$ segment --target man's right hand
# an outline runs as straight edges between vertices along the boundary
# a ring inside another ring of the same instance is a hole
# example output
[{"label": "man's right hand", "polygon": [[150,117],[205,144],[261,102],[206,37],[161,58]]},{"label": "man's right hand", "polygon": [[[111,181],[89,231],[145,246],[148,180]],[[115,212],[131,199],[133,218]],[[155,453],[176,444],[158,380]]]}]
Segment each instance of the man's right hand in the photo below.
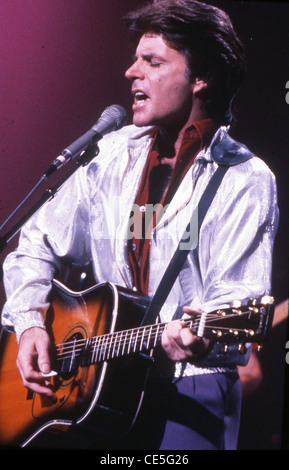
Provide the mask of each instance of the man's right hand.
[{"label": "man's right hand", "polygon": [[52,397],[54,396],[50,381],[48,378],[43,376],[43,374],[48,374],[51,369],[49,353],[50,345],[50,339],[47,333],[43,328],[33,327],[23,332],[20,338],[19,349],[17,360],[17,366],[20,372],[24,386],[37,393]]}]

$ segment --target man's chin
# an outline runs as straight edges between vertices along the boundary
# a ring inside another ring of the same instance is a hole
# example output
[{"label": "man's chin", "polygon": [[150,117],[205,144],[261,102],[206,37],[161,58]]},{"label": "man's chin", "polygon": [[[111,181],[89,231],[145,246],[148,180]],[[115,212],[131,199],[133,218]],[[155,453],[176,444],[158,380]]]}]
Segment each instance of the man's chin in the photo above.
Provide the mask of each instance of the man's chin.
[{"label": "man's chin", "polygon": [[151,126],[152,124],[145,122],[147,121],[143,121],[135,120],[133,118],[133,124],[137,127],[141,128],[142,127]]},{"label": "man's chin", "polygon": [[155,122],[154,124],[153,120],[147,119],[143,119],[138,116],[134,115],[133,118],[133,124],[137,127],[142,127],[155,126]]},{"label": "man's chin", "polygon": [[150,126],[148,124],[138,123],[133,123],[136,127],[140,128]]}]

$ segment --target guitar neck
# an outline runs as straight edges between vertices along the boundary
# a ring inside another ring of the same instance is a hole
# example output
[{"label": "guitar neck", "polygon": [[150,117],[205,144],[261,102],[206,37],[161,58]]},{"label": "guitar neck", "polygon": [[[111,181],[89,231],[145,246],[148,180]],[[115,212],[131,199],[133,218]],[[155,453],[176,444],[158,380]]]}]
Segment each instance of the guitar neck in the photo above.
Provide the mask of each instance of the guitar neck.
[{"label": "guitar neck", "polygon": [[[162,334],[166,326],[166,323],[159,323],[153,325],[145,326],[96,337],[92,339],[91,349],[92,363],[102,362],[102,361],[134,354],[139,353],[147,352],[155,348],[161,344],[161,340]],[[188,325],[192,323],[191,321],[187,321]]]},{"label": "guitar neck", "polygon": [[[73,336],[67,342],[56,347],[57,360],[61,362],[59,369],[63,372],[70,372],[77,367],[100,363],[113,359],[140,353],[149,352],[161,344],[161,337],[167,323],[156,323],[156,324],[119,331],[89,338]],[[238,342],[242,344],[246,342],[255,342],[262,345],[274,307],[272,303],[262,303],[258,305],[254,302],[250,305],[224,309],[202,315],[197,315],[185,321],[185,326],[189,327],[195,335],[227,343]]]},{"label": "guitar neck", "polygon": [[100,363],[113,359],[128,356],[134,354],[147,352],[159,346],[161,342],[161,336],[166,326],[166,322],[157,324],[130,329],[79,340],[76,338],[69,342],[58,346],[57,349],[57,359],[62,362],[61,370],[70,370],[77,365],[85,366],[93,364]]}]

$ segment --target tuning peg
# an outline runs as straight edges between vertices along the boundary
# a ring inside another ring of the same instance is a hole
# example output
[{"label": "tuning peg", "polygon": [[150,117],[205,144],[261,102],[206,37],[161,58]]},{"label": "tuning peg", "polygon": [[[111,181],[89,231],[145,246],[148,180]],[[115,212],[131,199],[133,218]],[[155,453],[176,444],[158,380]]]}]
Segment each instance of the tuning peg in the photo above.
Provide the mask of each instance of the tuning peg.
[{"label": "tuning peg", "polygon": [[242,306],[242,302],[239,300],[235,300],[230,303],[230,307],[233,309],[237,309],[241,307]]},{"label": "tuning peg", "polygon": [[270,305],[274,304],[274,297],[266,295],[261,298],[261,303],[264,305]]},{"label": "tuning peg", "polygon": [[238,350],[241,355],[242,355],[246,354],[247,350],[246,346],[242,343],[240,344],[239,345]]},{"label": "tuning peg", "polygon": [[252,329],[245,329],[243,330],[246,335],[247,338],[250,337],[254,336],[256,332]]}]

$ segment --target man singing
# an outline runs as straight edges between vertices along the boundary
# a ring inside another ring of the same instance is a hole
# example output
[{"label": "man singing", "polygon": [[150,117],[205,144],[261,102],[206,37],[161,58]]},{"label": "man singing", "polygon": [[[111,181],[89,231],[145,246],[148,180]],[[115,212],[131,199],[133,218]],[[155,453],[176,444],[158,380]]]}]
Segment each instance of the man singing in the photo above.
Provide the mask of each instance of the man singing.
[{"label": "man singing", "polygon": [[[30,220],[22,230],[18,249],[7,257],[4,267],[7,298],[2,317],[3,327],[16,333],[19,343],[18,367],[25,386],[38,393],[53,397],[49,380],[42,375],[50,371],[49,345],[51,340],[44,326],[52,280],[64,264],[84,268],[92,263],[95,280],[99,283],[109,281],[153,297],[189,221],[211,179],[221,165],[228,168],[200,228],[197,249],[191,250],[160,312],[160,320],[169,323],[162,336],[163,355],[157,356],[148,388],[148,397],[134,429],[125,441],[115,444],[120,448],[172,450],[197,449],[236,449],[242,392],[236,366],[247,364],[249,352],[243,356],[231,345],[226,353],[216,344],[194,334],[181,317],[228,306],[232,300],[239,299],[243,302],[270,293],[273,242],[278,222],[275,179],[265,163],[241,144],[234,143],[227,134],[233,121],[235,97],[244,76],[245,62],[243,48],[228,16],[220,9],[194,0],[156,0],[127,15],[126,22],[136,42],[135,55],[126,75],[130,82],[133,99],[133,124],[106,136],[99,143],[100,154],[86,166],[78,170],[62,189],[59,195]],[[173,373],[166,364],[173,365]],[[130,237],[128,229],[134,226]]]}]

